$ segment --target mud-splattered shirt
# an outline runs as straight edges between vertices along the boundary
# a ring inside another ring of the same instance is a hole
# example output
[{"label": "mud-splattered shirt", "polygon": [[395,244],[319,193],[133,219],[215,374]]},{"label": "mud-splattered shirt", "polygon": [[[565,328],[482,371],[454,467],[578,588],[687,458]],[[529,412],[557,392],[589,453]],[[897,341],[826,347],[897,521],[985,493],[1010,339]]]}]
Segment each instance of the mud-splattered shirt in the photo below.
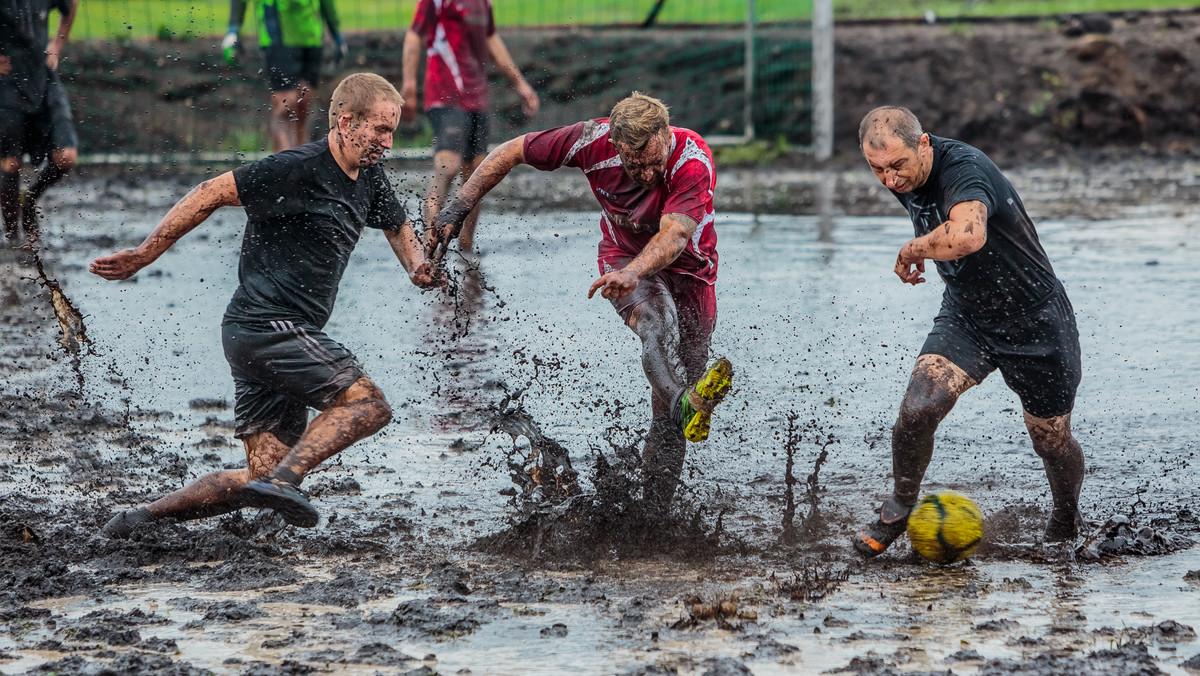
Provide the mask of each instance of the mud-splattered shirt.
[{"label": "mud-splattered shirt", "polygon": [[963,142],[929,135],[933,151],[933,164],[926,184],[908,193],[893,193],[908,211],[917,236],[925,235],[946,221],[952,208],[963,201],[980,201],[987,209],[987,239],[983,249],[956,260],[936,262],[936,267],[946,286],[944,295],[968,315],[981,319],[997,319],[1026,313],[1045,303],[1059,286],[1052,267],[1020,198],[1008,180],[983,152]]},{"label": "mud-splattered shirt", "polygon": [[46,50],[49,43],[49,11],[57,9],[64,18],[71,10],[73,0],[0,0],[0,54],[10,57],[11,70],[7,75],[0,75],[0,109],[24,113],[35,113],[42,109],[48,87],[58,86],[56,73],[46,65]]},{"label": "mud-splattered shirt", "polygon": [[691,275],[712,285],[716,280],[718,261],[713,200],[715,172],[711,151],[700,135],[688,129],[671,127],[672,141],[663,182],[653,189],[644,188],[626,173],[615,146],[609,141],[609,118],[600,118],[526,135],[523,142],[526,162],[537,169],[547,171],[567,166],[583,170],[602,209],[599,255],[601,262],[635,257],[657,233],[663,214],[683,214],[696,221],[698,226],[686,249],[664,271]]},{"label": "mud-splattered shirt", "polygon": [[407,218],[381,166],[376,165],[361,169],[357,180],[350,179],[336,162],[325,138],[233,170],[238,195],[248,217],[239,264],[239,285],[226,311],[224,322],[261,322],[265,320],[302,320],[322,329],[332,312],[339,284],[350,255],[365,227],[395,231]]},{"label": "mud-splattered shirt", "polygon": [[491,0],[419,0],[411,29],[424,40],[427,56],[425,83],[425,109],[445,107],[456,108],[471,112],[486,112],[488,107],[488,90],[485,63],[488,56],[487,41],[496,31]]}]

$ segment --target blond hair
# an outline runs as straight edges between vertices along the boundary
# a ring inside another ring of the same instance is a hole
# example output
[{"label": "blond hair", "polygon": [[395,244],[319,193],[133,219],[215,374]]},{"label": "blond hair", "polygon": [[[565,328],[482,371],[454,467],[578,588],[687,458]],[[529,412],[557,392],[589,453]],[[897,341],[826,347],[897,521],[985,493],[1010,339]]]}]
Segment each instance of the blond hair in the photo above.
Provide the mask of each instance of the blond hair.
[{"label": "blond hair", "polygon": [[632,95],[618,102],[613,108],[610,114],[610,138],[612,142],[622,144],[635,151],[641,151],[655,134],[664,132],[669,126],[669,115],[667,107],[659,100],[636,91]]},{"label": "blond hair", "polygon": [[399,107],[403,107],[404,99],[390,82],[377,74],[369,73],[355,73],[344,78],[334,90],[329,109],[329,123],[331,129],[337,128],[337,119],[344,114],[351,114],[351,125],[363,122],[373,106],[379,101],[391,101]]}]

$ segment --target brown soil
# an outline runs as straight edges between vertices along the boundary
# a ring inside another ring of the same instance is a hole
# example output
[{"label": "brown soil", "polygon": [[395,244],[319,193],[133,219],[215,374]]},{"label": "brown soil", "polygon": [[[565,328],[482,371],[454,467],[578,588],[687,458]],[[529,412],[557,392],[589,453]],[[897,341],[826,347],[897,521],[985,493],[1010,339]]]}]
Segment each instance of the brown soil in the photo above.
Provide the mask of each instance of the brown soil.
[{"label": "brown soil", "polygon": [[[1077,34],[1078,18],[947,23],[840,23],[836,28],[836,155],[844,161],[856,160],[856,126],[862,114],[877,104],[892,103],[910,106],[932,132],[966,140],[982,148],[1003,165],[1044,163],[1062,157],[1126,156],[1130,153],[1197,156],[1195,133],[1200,124],[1200,11],[1183,10],[1107,17],[1112,32]],[[261,57],[250,49],[240,69],[221,64],[215,40],[183,42],[97,43],[73,46],[63,67],[79,124],[82,152],[188,152],[198,150],[247,150],[263,144],[266,94],[260,75]],[[493,73],[493,141],[525,130],[604,112],[616,99],[634,87],[658,92],[670,82],[668,62],[649,64],[634,82],[591,57],[607,40],[619,46],[631,31],[581,32],[507,30],[504,35],[516,60],[543,95],[543,113],[534,123],[523,120],[511,89]],[[373,70],[399,83],[401,32],[351,35],[352,62],[344,70]],[[689,125],[695,99],[708,100],[710,107],[734,96],[699,97],[692,88],[665,94],[680,124]],[[711,72],[705,88],[722,90],[741,68],[737,64]],[[333,81],[339,74],[327,63],[326,80]],[[415,138],[420,129],[401,130]],[[788,162],[808,163],[802,156]]]}]

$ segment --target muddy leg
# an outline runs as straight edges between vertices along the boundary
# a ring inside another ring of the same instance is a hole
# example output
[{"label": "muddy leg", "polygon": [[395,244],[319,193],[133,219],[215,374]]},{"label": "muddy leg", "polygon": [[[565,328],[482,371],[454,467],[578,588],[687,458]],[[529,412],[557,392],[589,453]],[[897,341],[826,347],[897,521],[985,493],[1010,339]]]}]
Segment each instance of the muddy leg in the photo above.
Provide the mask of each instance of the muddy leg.
[{"label": "muddy leg", "polygon": [[893,429],[892,445],[894,488],[894,499],[902,505],[911,505],[917,502],[921,482],[932,457],[935,431],[940,423],[950,411],[960,395],[977,383],[960,368],[941,355],[926,354],[919,357],[900,408],[899,417]]},{"label": "muddy leg", "polygon": [[56,183],[75,166],[77,159],[77,148],[66,148],[53,151],[51,157],[35,175],[28,190],[27,199],[31,202],[36,201],[50,187]]},{"label": "muddy leg", "polygon": [[669,296],[654,294],[631,311],[628,324],[642,340],[642,366],[652,388],[652,423],[644,445],[642,456],[646,481],[644,492],[647,499],[664,503],[670,500],[676,488],[686,449],[686,442],[679,424],[672,414],[675,406],[686,385],[684,369],[680,355],[678,318],[674,302]]},{"label": "muddy leg", "polygon": [[296,147],[297,143],[296,128],[296,103],[300,96],[299,89],[271,93],[271,107],[269,129],[273,150],[276,153]]},{"label": "muddy leg", "polygon": [[191,520],[215,516],[238,510],[243,506],[239,498],[240,491],[249,481],[264,476],[286,456],[290,449],[270,433],[259,433],[243,441],[247,456],[247,469],[216,472],[204,476],[191,484],[149,505],[148,512],[154,518],[169,516],[179,520]]},{"label": "muddy leg", "polygon": [[1049,418],[1039,418],[1024,412],[1025,422],[1036,453],[1042,458],[1053,498],[1053,510],[1044,535],[1045,541],[1060,541],[1076,538],[1082,519],[1078,510],[1078,501],[1084,475],[1085,463],[1081,446],[1071,433],[1070,414]]},{"label": "muddy leg", "polygon": [[297,146],[306,143],[309,137],[308,118],[311,100],[315,94],[307,81],[301,80],[298,84],[297,96],[292,112],[292,119],[293,125],[292,136]]},{"label": "muddy leg", "polygon": [[296,486],[306,473],[323,461],[348,447],[355,442],[372,435],[391,421],[391,409],[381,392],[369,378],[363,376],[338,397],[334,404],[311,421],[302,436],[271,474],[271,479],[280,479]]}]

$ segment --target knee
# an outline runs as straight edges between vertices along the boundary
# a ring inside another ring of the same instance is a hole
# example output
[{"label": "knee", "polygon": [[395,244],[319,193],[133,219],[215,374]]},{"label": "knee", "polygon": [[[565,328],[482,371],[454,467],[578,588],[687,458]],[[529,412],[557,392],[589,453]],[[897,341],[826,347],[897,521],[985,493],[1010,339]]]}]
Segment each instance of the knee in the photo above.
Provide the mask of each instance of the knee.
[{"label": "knee", "polygon": [[1077,445],[1071,433],[1056,430],[1032,429],[1028,431],[1036,454],[1043,459],[1054,459],[1070,454]]},{"label": "knee", "polygon": [[952,407],[954,402],[953,398],[935,393],[924,395],[915,395],[911,393],[902,401],[897,425],[900,429],[908,431],[929,432],[934,430]]},{"label": "knee", "polygon": [[655,302],[656,299],[639,304],[631,311],[628,323],[630,327],[643,341],[653,339],[662,335],[667,328],[675,323],[674,309],[668,307],[663,303]]},{"label": "knee", "polygon": [[22,167],[22,161],[20,157],[9,157],[0,159],[0,170],[6,173],[14,173],[19,172]]},{"label": "knee", "polygon": [[438,153],[435,163],[435,173],[442,180],[447,182],[451,181],[462,172],[463,164],[463,160],[459,154],[446,152],[444,153]]},{"label": "knee", "polygon": [[78,156],[78,152],[76,148],[68,148],[55,151],[52,155],[52,161],[61,171],[65,172],[71,170],[77,162]]},{"label": "knee", "polygon": [[380,397],[371,399],[366,402],[369,413],[369,419],[373,428],[372,433],[376,432],[383,428],[391,422],[393,418],[393,412],[389,403],[381,395]]}]

